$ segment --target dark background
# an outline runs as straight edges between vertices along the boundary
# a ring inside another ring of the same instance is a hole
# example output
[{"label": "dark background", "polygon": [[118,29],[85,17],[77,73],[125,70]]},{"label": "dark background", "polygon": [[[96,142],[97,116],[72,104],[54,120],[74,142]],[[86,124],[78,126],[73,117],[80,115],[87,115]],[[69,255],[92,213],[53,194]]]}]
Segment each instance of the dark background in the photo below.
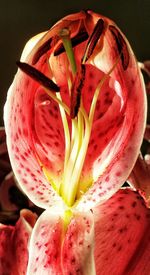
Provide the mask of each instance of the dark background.
[{"label": "dark background", "polygon": [[17,69],[15,63],[20,57],[23,48],[28,39],[36,34],[49,28],[58,20],[68,14],[80,11],[82,9],[91,9],[96,12],[104,15],[114,20],[118,25],[127,37],[136,55],[138,60],[143,61],[150,58],[150,0],[82,0],[71,1],[55,0],[45,0],[41,1],[35,0],[1,0],[0,5],[0,125],[3,125],[3,107],[6,97],[7,91],[13,79],[15,73]]}]

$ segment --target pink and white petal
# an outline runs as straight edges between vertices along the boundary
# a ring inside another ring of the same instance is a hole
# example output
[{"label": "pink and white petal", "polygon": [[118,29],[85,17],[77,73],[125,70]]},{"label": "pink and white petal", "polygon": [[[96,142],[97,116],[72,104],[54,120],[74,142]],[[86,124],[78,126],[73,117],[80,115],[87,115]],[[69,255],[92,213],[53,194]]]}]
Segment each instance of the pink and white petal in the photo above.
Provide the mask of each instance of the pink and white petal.
[{"label": "pink and white petal", "polygon": [[[36,133],[35,127],[36,107],[34,103],[35,92],[38,85],[32,80],[31,80],[21,72],[18,72],[8,92],[7,101],[5,106],[4,115],[5,125],[7,136],[7,143],[11,164],[17,180],[23,190],[34,203],[40,207],[46,208],[49,207],[55,203],[62,206],[63,202],[54,190],[44,175],[42,169],[42,163],[40,162],[39,155],[37,155],[36,148],[39,147],[47,161],[47,159],[45,149]],[[57,161],[56,163],[55,163],[57,168]],[[56,158],[59,157],[57,154]],[[44,126],[43,124],[40,127]],[[44,124],[45,122],[43,119]]]},{"label": "pink and white petal", "polygon": [[77,274],[90,275],[94,275],[95,273],[94,254],[94,230],[93,215],[91,211],[84,213],[77,213],[71,221],[68,227],[64,240],[62,251],[62,258],[63,274],[71,274],[75,275]]},{"label": "pink and white petal", "polygon": [[32,229],[35,223],[36,217],[37,216],[30,211],[28,210],[22,210],[20,217],[18,221],[15,226],[8,226],[1,224],[0,225],[0,274],[3,275],[20,275],[20,274],[24,275],[26,274],[28,259],[28,244]]},{"label": "pink and white petal", "polygon": [[102,205],[94,209],[95,221],[95,260],[96,270],[97,274],[105,275],[112,274],[120,275],[125,274],[140,274],[145,275],[149,274],[150,268],[150,229],[150,211],[145,205],[144,201],[140,195],[130,189],[123,189],[118,191],[115,195]]},{"label": "pink and white petal", "polygon": [[93,233],[94,231],[92,214],[90,213],[84,215],[80,214],[75,214],[65,232],[65,227],[64,222],[62,218],[62,212],[58,212],[50,210],[46,210],[40,217],[37,222],[33,230],[30,243],[29,252],[29,262],[28,266],[27,275],[41,274],[46,275],[56,275],[67,274],[65,275],[74,274],[96,274],[92,273],[94,269],[92,256],[93,252]]},{"label": "pink and white petal", "polygon": [[39,218],[36,223],[33,230],[30,242],[29,251],[29,261],[28,266],[27,275],[36,274],[61,274],[61,239],[63,231],[63,222],[60,215],[58,215],[50,210],[46,210]]}]

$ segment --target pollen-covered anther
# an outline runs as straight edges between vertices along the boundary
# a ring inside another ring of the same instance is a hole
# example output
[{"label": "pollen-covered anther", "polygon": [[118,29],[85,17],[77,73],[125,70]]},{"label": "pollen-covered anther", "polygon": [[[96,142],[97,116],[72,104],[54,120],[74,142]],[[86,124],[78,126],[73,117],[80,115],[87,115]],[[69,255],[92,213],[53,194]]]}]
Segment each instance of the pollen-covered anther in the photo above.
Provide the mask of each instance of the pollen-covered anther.
[{"label": "pollen-covered anther", "polygon": [[70,115],[73,120],[77,115],[79,110],[79,109],[81,101],[81,92],[84,84],[85,76],[85,67],[82,63],[80,71],[78,71],[76,75],[72,86],[71,95],[71,106]]},{"label": "pollen-covered anther", "polygon": [[127,69],[129,62],[129,54],[127,44],[122,35],[116,27],[112,25],[111,26],[110,24],[109,29],[113,36],[116,42],[119,54],[121,55],[121,60],[124,71],[125,70]]},{"label": "pollen-covered anther", "polygon": [[59,88],[55,83],[41,72],[32,66],[28,64],[23,62],[17,61],[16,63],[19,68],[25,73],[33,79],[39,83],[44,87],[50,90],[55,92],[59,92],[60,89]]},{"label": "pollen-covered anther", "polygon": [[85,63],[91,56],[95,48],[97,43],[101,36],[104,30],[104,21],[103,19],[99,19],[96,24],[91,35],[90,36],[85,49],[85,52],[82,59],[82,63]]},{"label": "pollen-covered anther", "polygon": [[[72,46],[73,48],[77,46],[88,39],[89,36],[87,32],[86,31],[82,31],[80,32],[75,36],[71,38],[71,39]],[[65,49],[63,43],[62,43],[58,46],[57,47],[54,52],[54,56],[57,56],[65,52]]]}]

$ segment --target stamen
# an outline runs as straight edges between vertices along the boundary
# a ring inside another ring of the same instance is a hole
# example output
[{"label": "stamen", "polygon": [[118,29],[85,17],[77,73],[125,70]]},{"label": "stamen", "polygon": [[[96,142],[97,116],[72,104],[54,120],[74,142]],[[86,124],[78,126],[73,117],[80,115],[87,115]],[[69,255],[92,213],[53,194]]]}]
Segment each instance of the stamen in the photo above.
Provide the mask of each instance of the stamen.
[{"label": "stamen", "polygon": [[32,62],[32,65],[35,65],[37,63],[41,56],[42,56],[50,49],[52,40],[52,37],[50,38],[38,48],[37,52],[34,54]]},{"label": "stamen", "polygon": [[110,24],[109,29],[111,32],[116,42],[118,49],[118,51],[121,56],[122,65],[124,70],[126,70],[128,66],[129,62],[129,54],[128,50],[127,45],[123,37],[116,27],[111,25]]},{"label": "stamen", "polygon": [[93,52],[95,48],[96,44],[100,37],[103,32],[104,28],[104,23],[103,19],[99,19],[96,24],[92,33],[87,43],[87,44],[84,55],[82,61],[82,63],[84,63],[89,59]]},{"label": "stamen", "polygon": [[[112,68],[109,71],[100,81],[98,84],[94,93],[93,99],[91,105],[89,116],[89,122],[87,134],[88,138],[87,143],[83,149],[84,154],[85,154],[84,158],[85,159],[86,154],[90,137],[92,128],[93,121],[96,105],[102,86],[106,80],[107,80],[111,73],[115,68],[119,60],[120,56],[119,56]],[[87,183],[84,183],[84,187],[83,185],[80,181],[78,185],[78,186],[77,198],[81,198],[80,197],[83,193],[84,192],[90,187],[92,183],[92,179],[88,179],[90,180],[85,182]],[[73,176],[72,174],[72,178],[73,178],[75,174],[75,172]],[[84,160],[83,161],[82,159],[82,161],[84,165]],[[83,143],[85,142],[83,139]]]},{"label": "stamen", "polygon": [[72,46],[70,36],[69,30],[67,29],[62,29],[60,33],[60,37],[62,38],[64,47],[66,51],[66,53],[70,62],[71,68],[74,75],[76,72],[76,64],[74,55]]},{"label": "stamen", "polygon": [[[74,47],[78,45],[87,40],[89,36],[87,32],[85,31],[81,31],[83,32],[80,32],[75,36],[72,38],[71,39],[72,47]],[[63,53],[64,51],[65,53],[65,48],[62,42],[55,50],[54,52],[54,56],[57,56]]]},{"label": "stamen", "polygon": [[[60,110],[60,114],[64,130],[65,143],[64,164],[64,171],[63,180],[58,183],[52,183],[55,189],[63,199],[68,206],[72,207],[77,200],[79,199],[83,192],[85,192],[93,182],[92,177],[88,182],[83,184],[80,182],[82,177],[82,171],[86,156],[89,143],[97,100],[102,86],[116,66],[120,58],[121,53],[113,66],[107,74],[101,79],[96,88],[92,101],[89,113],[89,117],[83,105],[82,99],[82,95],[81,91],[84,84],[85,72],[85,66],[83,63],[81,66],[81,71],[77,73],[76,63],[69,31],[68,29],[62,29],[60,33],[67,56],[66,74],[68,79],[68,85],[69,95],[67,95],[71,97],[71,111],[69,108],[64,102],[62,102],[61,94],[59,93],[54,94],[53,91],[43,84],[45,80],[45,76],[49,81],[52,81],[41,73],[36,69],[29,65],[25,63],[19,63],[21,69],[25,72],[30,76],[42,84],[46,93],[54,100],[58,103]],[[88,42],[83,60],[84,63],[92,54],[97,42],[101,35],[103,31],[104,27],[104,21],[101,19],[99,19]],[[72,216],[72,212],[66,212],[64,218],[66,226],[68,225]],[[70,134],[67,115],[71,116],[72,129]],[[72,79],[70,70],[67,65],[69,60],[71,70],[74,76],[74,81],[72,86],[71,79]],[[48,179],[51,181],[51,174],[43,170]],[[39,72],[40,74],[40,81],[39,78]],[[54,84],[58,87],[54,82]]]},{"label": "stamen", "polygon": [[[75,160],[74,158],[72,163],[74,164],[72,171],[72,173],[70,173],[70,169],[68,172],[68,166],[65,176],[65,181],[63,184],[63,197],[65,201],[68,206],[72,206],[74,203],[76,198],[79,181],[85,158],[89,141],[90,137],[90,133],[89,122],[88,117],[84,109],[85,108],[80,108],[81,110],[81,112],[84,118],[85,124],[85,130],[84,137],[82,141],[82,143],[77,155]],[[77,137],[78,141],[79,139],[79,134]],[[69,175],[69,179],[68,177]]]},{"label": "stamen", "polygon": [[[69,139],[69,148],[67,148],[67,143],[69,138],[69,128],[67,133],[65,133],[66,138],[65,155],[64,178],[61,184],[59,193],[63,198],[66,204],[71,207],[80,196],[89,186],[93,182],[91,181],[84,185],[84,189],[80,182],[81,174],[83,167],[86,155],[91,133],[94,114],[99,93],[103,84],[109,76],[115,67],[120,57],[120,55],[116,62],[107,75],[104,76],[99,83],[95,91],[90,110],[89,118],[82,104],[82,98],[81,91],[83,86],[85,75],[85,67],[86,66],[82,65],[81,72],[77,72],[74,81],[73,86],[71,92],[71,112],[70,112],[72,120],[72,131],[71,142]],[[71,64],[72,61],[69,56],[68,58]],[[63,121],[64,128],[65,132],[65,123]],[[71,53],[73,56],[72,47],[71,49]],[[62,116],[62,122],[63,120],[63,114]]]},{"label": "stamen", "polygon": [[56,102],[61,106],[62,106],[62,107],[68,115],[70,115],[70,111],[67,105],[58,98],[54,93],[47,89],[43,87],[45,92]]},{"label": "stamen", "polygon": [[[71,144],[70,141],[70,136],[68,124],[67,120],[65,116],[65,113],[61,112],[62,120],[64,126],[65,138],[65,155],[64,174],[64,182],[65,183],[61,184],[60,190],[60,194],[63,194],[64,192],[64,188],[66,180],[69,181],[76,159],[78,151],[79,143],[79,138],[77,137],[78,133],[77,128],[77,124],[76,120],[72,120],[72,133]],[[71,66],[72,72],[74,75],[76,72],[76,64],[73,50],[69,34],[69,30],[67,29],[62,29],[60,33],[60,37],[62,38],[64,47],[66,51],[67,56]],[[68,80],[68,87],[69,89],[72,85],[70,82],[70,77]],[[66,67],[67,75],[69,75],[69,73],[67,69]],[[65,126],[67,125],[67,127],[65,130]]]},{"label": "stamen", "polygon": [[38,70],[30,65],[29,64],[18,61],[16,63],[19,68],[25,73],[33,79],[39,83],[43,86],[51,91],[58,92],[59,92],[60,89],[59,88],[54,82]]},{"label": "stamen", "polygon": [[[81,112],[79,112],[78,115],[78,124],[79,138],[79,148],[80,150],[83,141],[84,133],[84,120],[83,116]],[[81,103],[81,110],[83,108],[82,105],[82,100]]]},{"label": "stamen", "polygon": [[[60,113],[62,120],[64,130],[65,142],[65,152],[64,167],[64,171],[65,171],[68,160],[70,153],[70,134],[67,118],[65,112],[69,115],[70,115],[70,111],[67,105],[64,104],[61,97],[61,96],[60,92],[59,94],[56,94],[56,99],[53,95],[54,100],[58,103],[60,111]],[[48,66],[49,72],[51,72],[50,67],[50,65],[48,61]],[[58,193],[60,193],[60,191],[58,188]]]},{"label": "stamen", "polygon": [[85,66],[83,65],[81,65],[81,70],[76,74],[72,89],[71,94],[71,107],[70,114],[71,118],[75,118],[77,116],[80,105],[81,97],[81,91],[84,83],[85,77]]},{"label": "stamen", "polygon": [[[68,160],[70,153],[70,133],[68,124],[67,119],[64,108],[62,107],[64,106],[59,105],[60,111],[61,116],[64,130],[65,142],[65,154],[64,167],[64,171],[65,171]],[[61,93],[57,94],[57,98],[62,102],[61,95],[59,94]]]},{"label": "stamen", "polygon": [[98,84],[94,94],[93,99],[92,101],[89,115],[90,127],[91,128],[92,126],[94,115],[97,101],[101,88],[105,81],[107,80],[111,73],[115,68],[119,60],[120,56],[119,56],[116,61],[115,63],[106,75],[104,75],[104,76],[100,81]]},{"label": "stamen", "polygon": [[[70,180],[75,164],[78,155],[79,139],[79,134],[76,121],[74,119],[74,123],[72,124],[73,132],[73,142],[71,144],[71,149],[68,161],[66,166],[64,170],[64,179],[60,189],[60,193],[65,199],[65,195],[67,191],[68,193],[67,187],[68,189],[68,185],[70,181]],[[65,153],[66,155],[66,152]]]},{"label": "stamen", "polygon": [[[72,206],[75,202],[76,199],[79,198],[82,193],[84,187],[84,191],[88,189],[90,183],[91,185],[92,181],[86,183],[83,188],[81,181],[80,183],[80,180],[81,174],[85,159],[89,142],[91,133],[94,115],[97,101],[100,91],[102,86],[116,66],[119,60],[120,56],[119,56],[112,68],[109,71],[100,81],[95,91],[90,110],[89,117],[88,117],[86,112],[83,106],[81,104],[80,109],[80,110],[78,114],[78,119],[81,114],[84,119],[85,127],[84,135],[80,133],[79,135],[79,130],[80,128],[78,126],[78,132],[76,138],[80,140],[80,135],[83,135],[82,140],[80,144],[78,144],[79,148],[78,154],[76,156],[74,160],[73,158],[74,165],[72,165],[73,170],[68,172],[68,167],[70,170],[70,167],[68,163],[67,170],[66,172],[65,170],[65,178],[63,190],[63,197],[65,201],[68,206]],[[82,130],[83,128],[83,123],[82,125]]]}]

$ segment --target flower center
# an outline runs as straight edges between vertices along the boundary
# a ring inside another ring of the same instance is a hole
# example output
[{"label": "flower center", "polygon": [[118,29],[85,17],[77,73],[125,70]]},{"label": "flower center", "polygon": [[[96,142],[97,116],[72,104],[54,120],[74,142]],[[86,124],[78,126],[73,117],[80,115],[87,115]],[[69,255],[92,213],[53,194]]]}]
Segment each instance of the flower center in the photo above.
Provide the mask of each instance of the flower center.
[{"label": "flower center", "polygon": [[[63,44],[68,61],[68,64],[64,64],[67,78],[70,102],[70,107],[63,101],[60,93],[59,92],[59,87],[51,80],[36,69],[25,63],[18,62],[18,66],[25,72],[41,84],[48,95],[58,104],[64,131],[65,144],[64,163],[62,180],[58,187],[51,179],[50,174],[42,164],[43,171],[45,175],[59,195],[63,198],[67,206],[72,207],[89,188],[92,184],[94,180],[90,179],[82,184],[81,176],[86,156],[90,138],[96,105],[102,86],[116,66],[120,57],[118,56],[117,60],[108,73],[103,76],[99,81],[93,95],[93,96],[88,114],[83,104],[82,89],[84,85],[86,61],[88,56],[93,50],[95,43],[95,37],[98,39],[97,29],[93,31],[94,35],[91,36],[80,65],[77,70],[77,66],[68,28],[67,29],[62,29],[59,34]],[[69,127],[67,116],[71,117],[71,131]],[[99,21],[98,24],[102,24],[104,22]],[[69,64],[71,68],[71,73],[69,69]],[[57,93],[53,93],[54,90]]]},{"label": "flower center", "polygon": [[[94,93],[89,113],[88,115],[83,105],[82,99],[82,95],[81,91],[84,84],[84,60],[86,60],[86,56],[84,56],[82,62],[81,67],[78,72],[75,58],[68,29],[62,29],[60,34],[72,72],[72,78],[68,78],[68,85],[70,97],[71,105],[70,109],[63,103],[61,97],[60,93],[56,93],[56,98],[54,99],[58,102],[64,130],[65,140],[65,147],[64,168],[63,179],[60,185],[58,190],[59,194],[65,202],[69,207],[73,206],[76,201],[84,194],[91,185],[92,181],[82,184],[80,179],[86,155],[91,133],[94,115],[95,110],[98,97],[102,86],[116,65],[118,60],[111,69],[99,82]],[[70,134],[66,113],[71,116],[71,128],[72,130]],[[68,70],[66,65],[66,75],[69,76]]]}]

